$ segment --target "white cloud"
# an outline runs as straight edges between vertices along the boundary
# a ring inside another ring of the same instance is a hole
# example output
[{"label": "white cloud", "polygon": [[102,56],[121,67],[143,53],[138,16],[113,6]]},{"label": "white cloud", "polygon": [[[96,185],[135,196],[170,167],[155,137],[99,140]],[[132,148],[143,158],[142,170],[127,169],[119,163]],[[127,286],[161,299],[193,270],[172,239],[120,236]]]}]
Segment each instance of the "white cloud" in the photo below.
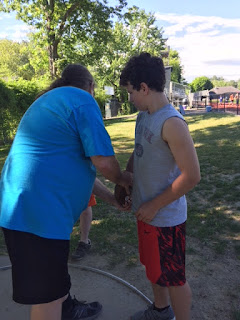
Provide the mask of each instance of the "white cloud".
[{"label": "white cloud", "polygon": [[235,80],[240,79],[240,61],[239,57],[240,47],[240,19],[227,19],[219,17],[212,17],[169,14],[155,14],[159,24],[164,21],[166,25],[164,28],[164,34],[168,39],[168,45],[179,52],[184,69],[184,76],[188,81],[192,81],[196,77],[204,75],[210,77],[214,75],[218,76],[222,76],[226,79],[231,80]]},{"label": "white cloud", "polygon": [[7,19],[12,19],[12,18],[11,14],[1,12],[0,15],[0,20]]},{"label": "white cloud", "polygon": [[1,32],[0,35],[0,39],[4,39],[8,37],[8,33],[4,32]]},{"label": "white cloud", "polygon": [[5,29],[3,33],[0,33],[0,39],[5,38],[12,39],[10,40],[17,41],[27,40],[27,35],[32,29],[30,26],[21,24],[13,24],[15,25],[8,26],[3,29]]}]

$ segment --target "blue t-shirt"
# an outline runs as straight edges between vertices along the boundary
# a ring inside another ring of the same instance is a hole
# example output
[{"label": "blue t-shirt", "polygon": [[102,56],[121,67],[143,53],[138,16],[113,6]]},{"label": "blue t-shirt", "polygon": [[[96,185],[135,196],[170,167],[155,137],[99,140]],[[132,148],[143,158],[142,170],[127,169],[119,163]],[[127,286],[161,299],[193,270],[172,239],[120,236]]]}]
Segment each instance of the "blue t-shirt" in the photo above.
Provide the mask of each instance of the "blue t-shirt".
[{"label": "blue t-shirt", "polygon": [[93,97],[86,91],[73,87],[61,87],[49,91],[36,100],[26,112],[20,123],[12,146],[3,168],[0,183],[0,226],[10,229],[33,233],[39,236],[52,239],[69,239],[74,224],[88,204],[96,175],[96,170],[91,161],[90,156],[100,155],[105,156],[114,156],[110,138],[104,126],[100,110]]}]

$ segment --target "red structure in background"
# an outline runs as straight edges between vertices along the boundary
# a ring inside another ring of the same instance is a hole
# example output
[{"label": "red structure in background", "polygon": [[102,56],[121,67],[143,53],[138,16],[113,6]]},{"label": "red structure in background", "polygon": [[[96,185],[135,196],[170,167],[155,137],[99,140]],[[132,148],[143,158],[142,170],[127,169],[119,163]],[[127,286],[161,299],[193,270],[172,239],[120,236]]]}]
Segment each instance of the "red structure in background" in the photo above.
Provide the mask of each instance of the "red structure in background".
[{"label": "red structure in background", "polygon": [[240,90],[236,88],[230,86],[228,87],[217,87],[210,90],[209,91],[209,105],[211,105],[213,111],[231,112],[237,114],[239,114],[239,106]]},{"label": "red structure in background", "polygon": [[235,98],[233,102],[229,101],[228,96],[226,100],[226,98],[225,94],[223,95],[221,100],[220,97],[216,96],[212,96],[212,100],[211,98],[210,101],[209,106],[210,104],[213,111],[231,112],[237,114],[239,114],[240,113],[239,108],[239,103],[240,93],[235,95]]},{"label": "red structure in background", "polygon": [[190,93],[189,92],[189,96],[190,106],[198,108],[196,109],[206,108],[211,105],[211,110],[214,111],[231,112],[236,114],[240,114],[240,106],[239,102],[240,98],[240,90],[232,86],[227,86],[225,87],[216,87],[210,90],[206,90]]}]

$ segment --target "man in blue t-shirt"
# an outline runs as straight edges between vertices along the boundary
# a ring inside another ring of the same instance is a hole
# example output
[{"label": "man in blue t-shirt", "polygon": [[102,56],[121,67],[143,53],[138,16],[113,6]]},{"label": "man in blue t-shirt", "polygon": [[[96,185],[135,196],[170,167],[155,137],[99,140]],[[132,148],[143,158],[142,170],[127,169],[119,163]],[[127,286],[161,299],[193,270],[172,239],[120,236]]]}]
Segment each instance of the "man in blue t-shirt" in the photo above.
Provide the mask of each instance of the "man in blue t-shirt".
[{"label": "man in blue t-shirt", "polygon": [[113,150],[109,136],[104,126],[100,110],[93,97],[94,83],[92,76],[86,68],[78,64],[72,64],[65,68],[60,79],[56,80],[29,108],[24,115],[20,123],[12,146],[2,171],[1,182],[0,202],[1,206],[0,225],[3,229],[8,252],[12,263],[13,283],[13,300],[19,303],[32,305],[31,314],[31,320],[40,320],[93,319],[101,312],[102,306],[97,302],[85,304],[71,298],[69,292],[71,285],[67,267],[69,248],[69,241],[73,226],[79,217],[82,211],[86,209],[92,192],[97,170],[106,178],[127,188],[131,183],[131,174],[121,171]]}]

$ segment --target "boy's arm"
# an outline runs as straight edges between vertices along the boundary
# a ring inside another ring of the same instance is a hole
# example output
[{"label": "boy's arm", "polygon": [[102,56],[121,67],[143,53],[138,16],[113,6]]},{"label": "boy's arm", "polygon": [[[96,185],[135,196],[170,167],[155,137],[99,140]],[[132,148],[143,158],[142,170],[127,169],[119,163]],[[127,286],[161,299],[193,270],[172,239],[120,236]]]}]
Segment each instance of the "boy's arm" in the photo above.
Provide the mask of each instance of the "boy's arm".
[{"label": "boy's arm", "polygon": [[127,163],[126,167],[126,171],[133,173],[133,166],[134,154],[134,150],[130,157]]},{"label": "boy's arm", "polygon": [[174,117],[167,120],[163,126],[162,137],[168,144],[170,149],[181,172],[181,173],[171,185],[163,192],[156,197],[140,206],[136,213],[138,219],[148,223],[153,219],[159,209],[164,207],[182,196],[192,189],[200,180],[200,168],[195,148],[187,126],[185,122],[177,117]]}]

